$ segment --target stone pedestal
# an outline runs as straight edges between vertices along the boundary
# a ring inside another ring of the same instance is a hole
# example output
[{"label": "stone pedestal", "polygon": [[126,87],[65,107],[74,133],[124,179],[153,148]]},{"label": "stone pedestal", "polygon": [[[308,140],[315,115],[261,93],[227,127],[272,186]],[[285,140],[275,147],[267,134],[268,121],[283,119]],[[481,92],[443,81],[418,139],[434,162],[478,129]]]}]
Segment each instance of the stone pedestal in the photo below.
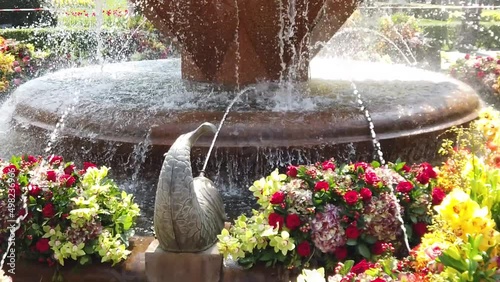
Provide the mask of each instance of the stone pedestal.
[{"label": "stone pedestal", "polygon": [[159,248],[159,242],[155,239],[149,246],[145,254],[145,263],[146,275],[148,282],[211,282],[222,281],[222,269],[223,257],[218,252],[216,245],[203,252],[197,253],[177,253],[167,252]]}]

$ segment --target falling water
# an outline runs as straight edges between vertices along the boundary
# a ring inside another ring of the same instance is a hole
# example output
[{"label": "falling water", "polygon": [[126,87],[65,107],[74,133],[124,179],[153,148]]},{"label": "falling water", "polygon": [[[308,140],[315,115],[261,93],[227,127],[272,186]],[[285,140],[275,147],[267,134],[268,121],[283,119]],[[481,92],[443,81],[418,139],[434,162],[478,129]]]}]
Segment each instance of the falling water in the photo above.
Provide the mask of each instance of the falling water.
[{"label": "falling water", "polygon": [[[398,36],[401,41],[405,46],[408,52],[412,58],[415,64],[417,64],[417,60],[407,42],[407,40],[405,40],[401,34],[396,28],[393,24],[392,27],[393,30]],[[391,21],[392,23],[392,18],[388,15],[387,16]]]},{"label": "falling water", "polygon": [[241,60],[240,47],[239,33],[240,31],[240,13],[238,4],[238,0],[235,0],[236,18],[236,29],[235,34],[236,54],[235,71],[236,79],[236,83],[237,89],[238,91],[240,86],[239,77],[239,65]]},{"label": "falling water", "polygon": [[104,23],[103,14],[103,6],[104,8],[103,1],[105,0],[95,0],[96,25],[97,47],[97,57],[102,69],[104,67],[103,46],[103,39],[101,35],[103,23]]},{"label": "falling water", "polygon": [[141,142],[134,146],[134,149],[132,153],[133,162],[132,163],[132,167],[134,171],[131,178],[133,182],[134,181],[138,179],[137,178],[139,174],[143,164],[144,164],[146,160],[147,154],[152,146],[152,142],[150,136],[152,131],[151,127],[146,134],[145,139]]},{"label": "falling water", "polygon": [[[288,3],[288,8],[287,12],[289,23],[286,39],[288,44],[289,45],[292,52],[292,55],[290,63],[291,66],[298,66],[297,63],[298,56],[296,48],[296,44],[294,44],[293,39],[294,35],[295,21],[297,14],[296,4],[296,0],[289,0]],[[289,67],[289,72],[287,75],[288,79],[292,79],[295,77],[296,73],[296,69],[293,67]]]},{"label": "falling water", "polygon": [[[378,156],[381,165],[385,166],[386,163],[384,158],[380,143],[377,138],[374,126],[374,124],[368,109],[364,105],[361,95],[356,86],[354,82],[351,79],[351,85],[353,89],[353,93],[355,97],[360,109],[363,113],[368,123],[371,134],[373,144]],[[395,195],[392,185],[388,185],[390,192],[391,197],[395,204],[396,208],[396,218],[400,221],[401,225],[400,226],[403,233],[406,249],[410,252],[411,250],[410,245],[408,240],[408,236],[404,221],[401,215],[401,207],[399,201]]]},{"label": "falling water", "polygon": [[247,92],[256,89],[253,87],[249,87],[239,92],[235,97],[230,103],[226,109],[226,110],[223,116],[215,134],[207,154],[203,167],[201,171],[203,173],[206,169],[208,162],[209,159],[214,146],[219,133],[224,123],[226,118],[235,102],[238,100],[241,95]]},{"label": "falling water", "polygon": [[281,66],[282,70],[280,72],[280,77],[279,79],[280,85],[283,81],[283,75],[286,69],[286,64],[284,60],[285,46],[284,36],[285,22],[283,14],[284,7],[283,6],[283,1],[279,0],[279,21],[280,29],[278,33],[279,45],[279,54],[281,62]]}]

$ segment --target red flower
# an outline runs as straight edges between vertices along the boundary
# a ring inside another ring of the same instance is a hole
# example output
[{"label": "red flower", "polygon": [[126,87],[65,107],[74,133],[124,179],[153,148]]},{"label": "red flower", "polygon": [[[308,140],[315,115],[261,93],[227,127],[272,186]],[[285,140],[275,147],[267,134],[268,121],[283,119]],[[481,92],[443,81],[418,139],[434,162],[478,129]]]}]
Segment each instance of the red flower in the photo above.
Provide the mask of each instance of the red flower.
[{"label": "red flower", "polygon": [[63,162],[63,158],[60,156],[53,155],[49,157],[49,163],[52,165],[59,165]]},{"label": "red flower", "polygon": [[[20,172],[18,168],[14,165],[12,164],[3,168],[3,170],[2,170],[4,175],[14,174],[14,176],[18,176],[19,172]],[[13,176],[8,176],[11,177]]]},{"label": "red flower", "polygon": [[73,164],[68,165],[66,168],[65,166],[64,173],[70,175],[74,172],[75,169],[75,165]]},{"label": "red flower", "polygon": [[375,255],[379,255],[383,254],[385,250],[384,243],[382,241],[379,241],[375,242],[371,249],[371,252]]},{"label": "red flower", "polygon": [[15,182],[14,184],[13,182],[13,186],[9,186],[14,189],[14,192],[15,196],[19,196],[18,197],[22,195],[21,187],[20,187],[19,183]]},{"label": "red flower", "polygon": [[288,166],[286,174],[290,177],[292,177],[292,178],[297,176],[298,171],[296,166],[291,165],[289,166]]},{"label": "red flower", "polygon": [[467,60],[471,59],[470,58],[470,54],[466,54],[464,58]]},{"label": "red flower", "polygon": [[329,188],[329,184],[325,181],[319,181],[315,184],[315,188],[314,189],[316,192],[321,191],[327,191]]},{"label": "red flower", "polygon": [[54,207],[52,203],[49,203],[45,205],[42,210],[42,213],[45,218],[51,218],[55,215],[55,211]]},{"label": "red flower", "polygon": [[410,192],[413,188],[413,184],[412,183],[407,181],[399,182],[396,188],[397,191],[402,193],[406,193]]},{"label": "red flower", "polygon": [[446,193],[439,187],[435,187],[432,191],[432,201],[433,205],[437,205],[441,204],[446,195]]},{"label": "red flower", "polygon": [[423,222],[418,222],[414,224],[413,225],[413,229],[415,233],[417,236],[422,237],[426,232],[427,234],[428,229],[427,228],[427,224]]},{"label": "red flower", "polygon": [[45,238],[42,238],[38,240],[36,244],[36,250],[41,253],[44,253],[50,250],[49,239]]},{"label": "red flower", "polygon": [[378,278],[372,280],[369,282],[386,282],[386,280],[382,278],[378,277]]},{"label": "red flower", "polygon": [[84,162],[83,165],[83,169],[85,173],[89,168],[96,167],[97,167],[96,165],[90,162]]},{"label": "red flower", "polygon": [[350,226],[346,228],[345,232],[348,239],[357,239],[359,237],[360,233],[356,226]]},{"label": "red flower", "polygon": [[372,193],[370,189],[368,188],[362,188],[360,191],[360,195],[363,200],[365,201],[369,201],[372,197]]},{"label": "red flower", "polygon": [[434,170],[432,166],[428,163],[423,163],[420,165],[419,172],[416,178],[418,182],[422,184],[426,184],[430,182],[428,181],[437,177],[437,173]]},{"label": "red flower", "polygon": [[477,77],[479,78],[483,78],[485,75],[486,74],[482,71],[478,71],[477,73]]},{"label": "red flower", "polygon": [[60,176],[60,181],[65,184],[66,187],[71,187],[75,184],[76,180],[74,177],[68,174],[67,174]]},{"label": "red flower", "polygon": [[367,163],[363,162],[358,162],[354,164],[354,170],[356,171],[359,169],[357,168],[362,168],[364,172],[368,167],[369,165]]},{"label": "red flower", "polygon": [[344,200],[345,200],[347,204],[351,205],[355,205],[357,202],[359,198],[359,194],[355,191],[348,191],[344,196]]},{"label": "red flower", "polygon": [[411,171],[411,167],[406,164],[402,167],[402,170],[406,172],[407,173],[409,173]]},{"label": "red flower", "polygon": [[273,204],[280,204],[284,202],[285,196],[284,192],[280,191],[276,192],[271,196],[270,203]]},{"label": "red flower", "polygon": [[268,218],[268,220],[269,224],[275,228],[279,226],[280,230],[283,227],[284,219],[282,216],[276,213],[271,213]]},{"label": "red flower", "polygon": [[359,274],[364,273],[364,272],[372,267],[372,264],[368,262],[364,259],[363,260],[356,264],[352,267],[350,272],[357,274]]},{"label": "red flower", "polygon": [[371,185],[375,185],[380,181],[378,177],[375,172],[371,171],[367,172],[366,171],[364,178],[367,184]]},{"label": "red flower", "polygon": [[330,161],[326,161],[322,163],[322,167],[324,171],[331,169],[333,171],[334,171],[336,167],[334,163]]},{"label": "red flower", "polygon": [[47,171],[47,180],[52,182],[56,182],[57,177],[56,176],[56,172],[52,170],[48,170],[50,171]]},{"label": "red flower", "polygon": [[347,256],[347,248],[345,247],[338,247],[335,251],[335,257],[338,259],[336,260],[343,261]]},{"label": "red flower", "polygon": [[293,230],[297,228],[301,225],[301,222],[299,216],[296,214],[289,214],[286,218],[286,227],[290,229],[291,230]]},{"label": "red flower", "polygon": [[33,196],[34,197],[38,196],[40,194],[41,190],[38,185],[34,185],[30,184],[28,186],[28,191],[29,195]]},{"label": "red flower", "polygon": [[302,241],[297,247],[297,252],[300,256],[305,257],[309,256],[311,253],[311,248],[310,244],[306,241]]}]

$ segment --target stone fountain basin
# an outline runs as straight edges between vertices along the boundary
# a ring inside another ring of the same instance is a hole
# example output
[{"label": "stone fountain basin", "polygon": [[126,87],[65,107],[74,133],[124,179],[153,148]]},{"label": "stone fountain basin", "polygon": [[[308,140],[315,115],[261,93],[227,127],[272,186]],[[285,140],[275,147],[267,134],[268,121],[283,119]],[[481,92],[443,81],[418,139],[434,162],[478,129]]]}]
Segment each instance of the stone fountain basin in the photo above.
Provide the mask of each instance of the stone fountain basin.
[{"label": "stone fountain basin", "polygon": [[[367,122],[360,110],[353,93],[355,85],[372,117],[378,139],[384,140],[439,131],[468,122],[477,117],[480,101],[474,90],[464,84],[440,74],[401,66],[324,59],[312,61],[310,82],[280,85],[267,83],[250,86],[235,104],[228,116],[215,146],[227,148],[262,147],[302,147],[370,141],[371,137]],[[133,62],[64,70],[30,81],[17,89],[14,94],[16,101],[14,120],[18,123],[51,132],[55,129],[64,112],[68,112],[61,135],[93,140],[93,142],[105,141],[133,144],[142,143],[147,136],[152,147],[168,148],[179,135],[192,130],[203,122],[208,121],[218,125],[228,104],[236,94],[208,84],[187,82],[181,79],[179,59]],[[206,137],[197,143],[197,147],[208,147],[212,139]]]}]

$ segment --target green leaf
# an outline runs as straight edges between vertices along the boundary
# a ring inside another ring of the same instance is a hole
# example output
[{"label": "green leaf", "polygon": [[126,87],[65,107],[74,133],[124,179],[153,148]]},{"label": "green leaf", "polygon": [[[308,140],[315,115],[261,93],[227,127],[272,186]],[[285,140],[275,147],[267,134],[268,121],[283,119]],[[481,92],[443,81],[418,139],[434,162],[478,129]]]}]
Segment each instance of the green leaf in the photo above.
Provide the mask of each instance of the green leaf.
[{"label": "green leaf", "polygon": [[357,240],[355,239],[348,239],[346,243],[346,244],[350,246],[354,246],[357,245]]},{"label": "green leaf", "polygon": [[85,253],[89,255],[92,254],[94,254],[95,251],[94,250],[93,245],[86,245],[83,250],[84,250]]},{"label": "green leaf", "polygon": [[366,243],[370,244],[374,244],[377,240],[378,239],[374,237],[369,235],[365,235],[364,238],[363,238]]},{"label": "green leaf", "polygon": [[375,161],[372,161],[371,165],[373,168],[377,168],[380,167],[381,164],[377,161],[373,160]]},{"label": "green leaf", "polygon": [[358,244],[357,247],[358,252],[364,257],[368,259],[372,258],[371,257],[371,254],[368,248],[365,244]]},{"label": "green leaf", "polygon": [[264,252],[262,256],[259,259],[259,260],[264,262],[267,261],[272,260],[275,254],[274,252],[273,252],[268,251]]},{"label": "green leaf", "polygon": [[82,266],[83,265],[91,263],[92,260],[90,256],[86,255],[81,257],[80,257],[79,262]]},{"label": "green leaf", "polygon": [[354,265],[354,261],[352,260],[348,260],[344,262],[344,266],[341,268],[340,273],[343,276],[347,275],[350,271],[351,270],[353,265]]}]

